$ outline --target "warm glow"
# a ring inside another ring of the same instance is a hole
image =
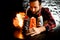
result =
[[[20,33],[18,38],[23,39],[24,39],[23,35],[21,34],[23,33]]]
[[[25,15],[25,14],[21,12],[22,13],[20,13],[16,15],[19,23],[19,25],[22,29],[23,26],[23,23],[24,19],[23,19]]]
[[[16,15],[17,20],[13,23],[16,25],[19,25],[17,26],[21,29],[19,30],[14,32],[14,36],[17,38],[22,39],[24,39],[24,35],[22,33],[23,26],[24,22],[25,14],[24,12],[20,12],[17,14]]]
[[[17,18],[19,22],[19,26],[22,27],[23,25],[23,19],[22,19],[20,14],[17,14]]]
[[[24,39],[24,37],[20,31],[15,31],[14,36],[15,37],[20,39]]]

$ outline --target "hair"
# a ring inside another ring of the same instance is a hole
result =
[[[29,0],[29,2],[39,1],[40,6],[41,4],[41,0]]]

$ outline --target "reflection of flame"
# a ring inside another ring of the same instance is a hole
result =
[[[24,39],[24,38],[21,32],[17,31],[15,31],[14,35],[15,37],[20,39]]]
[[[20,39],[24,39],[23,35],[22,34],[21,32],[19,36]]]

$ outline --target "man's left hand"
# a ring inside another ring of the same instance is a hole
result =
[[[47,29],[43,26],[44,27],[40,27],[36,28],[36,27],[33,28],[35,32],[32,34],[30,35],[33,36],[39,34]]]

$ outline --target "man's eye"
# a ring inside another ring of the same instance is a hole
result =
[[[31,6],[30,8],[32,8]]]
[[[33,7],[36,8],[38,7]]]

